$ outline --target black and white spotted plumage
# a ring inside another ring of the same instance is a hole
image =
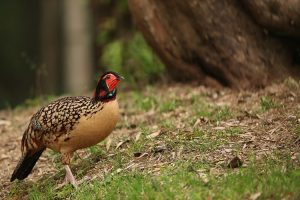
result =
[[[107,137],[111,133],[119,119],[119,109],[116,97],[117,92],[116,88],[122,78],[114,72],[107,72],[99,78],[93,97],[77,96],[79,97],[67,97],[59,99],[43,107],[36,113],[32,117],[26,130],[23,135],[21,146],[22,156],[11,177],[11,181],[17,179],[21,180],[27,177],[33,168],[43,151],[48,148],[61,153],[61,157],[62,163],[67,167],[70,163],[70,159],[74,151],[94,145],[98,143]],[[68,167],[67,173],[70,177],[70,171]]]
[[[103,102],[99,101],[96,101],[92,98],[84,96],[80,96],[76,97],[67,97],[59,99],[41,108],[31,119],[27,129],[23,135],[22,150],[29,149],[36,143],[46,143],[55,139],[63,134],[66,134],[74,129],[82,116],[86,116],[91,117],[103,108]]]

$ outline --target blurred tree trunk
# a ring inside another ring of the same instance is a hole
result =
[[[92,37],[90,29],[90,21],[91,17],[90,16],[89,1],[75,0],[63,0],[63,6],[64,20],[63,24],[64,30],[64,54],[65,76],[65,83],[66,91],[74,94],[78,94],[88,90],[91,82],[93,61],[92,58]]]
[[[61,17],[59,14],[61,9],[61,5],[60,0],[46,0],[40,2],[41,10],[41,19],[40,23],[41,41],[41,56],[42,64],[36,70],[36,85],[37,95],[44,94],[56,94],[58,90],[61,76],[60,78],[58,75],[61,68],[61,47],[62,49],[60,32],[61,30]]]
[[[290,0],[285,1],[275,0],[263,0],[259,1],[243,0],[188,0],[184,1],[180,0],[165,1],[157,0],[128,0],[130,9],[138,27],[142,32],[149,43],[165,63],[170,75],[177,80],[195,80],[210,85],[223,85],[238,89],[264,87],[268,82],[291,75],[299,75],[299,52],[297,48],[299,43],[295,39],[300,37],[300,1]]]

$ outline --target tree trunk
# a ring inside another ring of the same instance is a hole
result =
[[[65,86],[67,92],[75,94],[79,94],[85,92],[90,88],[92,73],[93,66],[92,59],[92,47],[90,26],[90,19],[89,6],[88,1],[76,0],[63,0],[64,22],[64,53],[65,75]]]
[[[41,11],[40,30],[41,39],[40,54],[42,64],[36,71],[36,95],[47,94],[57,94],[59,86],[60,81],[60,77],[58,76],[61,66],[61,47],[62,49],[61,40],[61,35],[59,34],[61,22],[61,18],[59,14],[61,6],[60,0],[52,0],[50,1],[41,1],[40,6]]]
[[[137,25],[149,43],[165,63],[170,75],[177,80],[196,80],[204,84],[212,85],[219,84],[237,89],[262,87],[271,81],[291,75],[299,74],[300,69],[295,56],[295,48],[291,45],[287,45],[286,38],[276,36],[272,33],[281,31],[287,36],[299,36],[299,11],[300,1],[290,0],[282,2],[278,0],[264,0],[260,1],[240,0],[174,0],[170,1],[152,0],[128,0],[130,9]],[[291,11],[288,6],[279,7],[290,2],[292,6]]]

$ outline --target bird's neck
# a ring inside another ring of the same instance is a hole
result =
[[[103,102],[107,102],[112,101],[116,99],[117,91],[117,89],[115,89],[110,92],[105,91],[107,90],[100,90],[99,92],[95,91],[94,96],[93,98],[95,102],[99,102],[99,101]]]

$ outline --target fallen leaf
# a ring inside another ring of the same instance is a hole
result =
[[[135,142],[139,140],[142,133],[140,132],[139,131],[135,137]]]
[[[124,144],[128,142],[129,142],[128,138],[127,140],[122,141],[117,144],[115,149],[117,149],[123,145]]]
[[[206,184],[210,181],[209,180],[207,176],[207,174],[203,173],[198,173],[199,176],[202,181]]]
[[[107,138],[106,146],[106,150],[109,151],[112,141],[113,140],[109,137],[110,138]]]
[[[148,139],[157,137],[158,136],[163,132],[161,130],[157,130],[159,131],[154,132],[146,137],[148,138]]]
[[[138,156],[135,156],[139,158],[140,158],[148,156],[149,154],[145,152],[146,153],[143,153]]]
[[[228,153],[232,152],[234,150],[230,149],[224,149],[225,152]]]
[[[135,163],[133,163],[129,165],[124,169],[126,170],[132,168],[137,168],[135,167],[139,165]]]
[[[225,130],[227,128],[223,127],[215,127],[212,129],[217,130]]]
[[[251,200],[256,200],[261,196],[261,192],[256,192],[258,193],[251,194],[249,198]]]
[[[198,118],[194,124],[193,126],[194,128],[200,124],[201,120]]]
[[[8,126],[12,123],[10,121],[6,120],[0,120],[0,126],[3,126],[1,125],[6,126]]]

